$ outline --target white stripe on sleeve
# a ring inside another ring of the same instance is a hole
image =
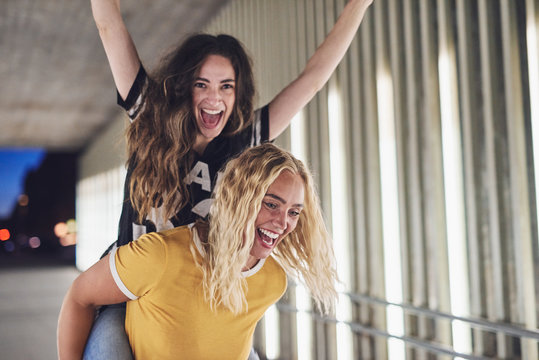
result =
[[[255,146],[260,145],[261,141],[261,126],[262,128],[261,119],[261,114],[262,112],[259,108],[255,113],[254,122],[253,120],[252,128],[251,143],[251,147]]]
[[[116,268],[115,260],[115,256],[117,249],[116,245],[110,252],[109,261],[109,265],[111,273],[115,282],[118,287],[129,299],[134,300],[138,299],[138,297],[129,291],[125,285],[120,278]]]

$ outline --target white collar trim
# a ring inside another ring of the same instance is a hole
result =
[[[204,252],[201,241],[198,235],[198,233],[194,227],[195,223],[192,223],[188,225],[188,226],[191,231],[193,241],[200,255],[203,256]],[[255,266],[248,270],[244,271],[242,271],[242,276],[245,278],[249,277],[255,274],[262,268],[264,264],[266,259],[260,259]]]

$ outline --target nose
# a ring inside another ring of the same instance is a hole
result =
[[[286,229],[287,225],[287,212],[285,211],[280,211],[274,216],[273,221],[273,223],[278,229],[283,231]]]
[[[218,103],[221,99],[221,95],[219,89],[219,88],[210,87],[208,90],[208,101],[212,102],[213,103]]]

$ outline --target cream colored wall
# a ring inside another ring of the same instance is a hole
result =
[[[411,358],[425,358],[428,345],[445,344],[457,352],[486,356],[536,358],[537,341],[495,335],[496,323],[533,330],[537,338],[539,254],[533,152],[539,140],[530,133],[539,119],[534,118],[538,62],[537,58],[538,6],[534,1],[374,0],[349,52],[330,82],[304,110],[305,122],[279,138],[280,145],[294,149],[297,133],[304,134],[306,158],[316,175],[325,214],[344,262],[350,264],[343,272],[346,293],[344,304],[350,299],[358,302],[348,319],[352,324],[347,330],[353,339],[353,358],[384,358],[401,351]],[[243,42],[253,57],[260,105],[264,104],[297,75],[335,21],[345,0],[232,0],[206,29],[211,33],[231,33]],[[294,288],[281,304],[280,354],[282,359],[297,358],[298,346],[296,314],[287,311],[296,306]],[[341,358],[338,339],[339,328],[313,319],[313,358]],[[424,343],[425,347],[404,347],[381,336],[373,336],[369,329],[392,334],[395,318],[404,328],[404,334]],[[465,327],[434,316],[433,323],[426,319],[429,310],[488,321],[491,331],[482,331],[468,322]],[[411,306],[422,315],[413,315],[409,310],[391,315],[377,300],[398,302]],[[263,334],[261,324],[255,344],[265,352],[268,334]],[[368,329],[355,333],[354,324]],[[475,330],[472,345],[470,324]]]
[[[111,115],[109,124],[100,132],[99,136],[95,138],[86,146],[79,159],[79,179],[84,179],[114,168],[125,163],[126,159],[126,147],[124,134],[124,130],[127,124],[127,116],[118,106],[118,110],[115,114]]]
[[[124,113],[119,111],[116,116],[94,141],[89,144],[82,153],[79,159],[79,174],[77,186],[76,216],[78,232],[77,236],[76,259],[77,267],[81,270],[85,270],[98,260],[102,254],[112,242],[116,240],[118,232],[118,224],[123,198],[123,185],[126,172],[124,164],[126,160],[125,149],[124,129],[127,117]]]

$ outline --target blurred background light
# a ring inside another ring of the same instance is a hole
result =
[[[57,237],[61,238],[67,235],[68,231],[68,227],[66,223],[64,222],[58,222],[54,227],[54,232]]]
[[[70,219],[66,222],[67,228],[67,232],[70,233],[76,233],[77,229],[76,227],[76,223],[75,219]]]
[[[40,247],[41,243],[41,241],[39,237],[33,236],[35,237],[31,237],[28,242],[29,246],[33,249]]]
[[[60,238],[60,243],[62,246],[66,246],[75,245],[76,243],[76,234],[72,233],[70,233],[65,236]]]
[[[0,229],[0,241],[6,241],[10,239],[10,233],[8,229]]]
[[[55,235],[59,238],[59,243],[63,246],[70,246],[76,244],[76,222],[74,219],[70,219],[66,222],[61,222],[57,223],[54,227],[54,231]]]
[[[8,240],[3,242],[5,251],[9,253],[14,251],[15,249],[15,245],[12,241]]]
[[[24,194],[21,194],[18,199],[18,204],[23,207],[27,206],[29,202],[29,200],[28,195]]]

